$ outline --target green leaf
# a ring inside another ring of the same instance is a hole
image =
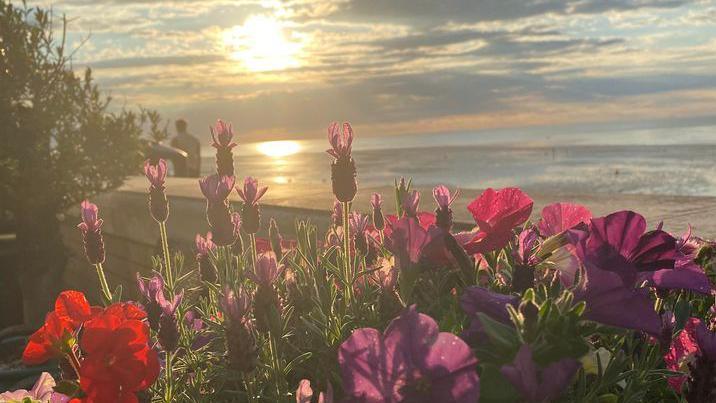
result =
[[[514,329],[494,320],[485,314],[483,313],[478,313],[477,315],[482,325],[483,329],[491,341],[498,347],[509,349],[517,350],[517,346],[519,342],[518,338]]]
[[[490,364],[483,364],[480,376],[480,402],[492,402],[496,403],[501,402],[514,402],[519,401],[519,395],[512,385],[501,374],[498,366]]]

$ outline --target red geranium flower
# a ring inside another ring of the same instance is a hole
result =
[[[86,396],[82,401],[89,402],[138,402],[135,392],[146,389],[153,384],[159,373],[159,364],[157,354],[149,345],[149,329],[147,324],[137,318],[143,317],[141,310],[131,304],[115,304],[91,320],[85,323],[80,343],[84,358],[80,368],[80,385]]]
[[[533,205],[532,199],[518,188],[506,188],[499,190],[488,188],[481,195],[468,205],[468,209],[472,214],[479,228],[475,236],[464,246],[467,252],[472,254],[489,252],[506,247],[513,235],[513,228],[523,224],[529,218]]]
[[[91,318],[98,308],[91,308],[83,293],[76,291],[68,290],[62,292],[58,297],[55,303],[55,310],[49,313],[46,318],[45,324],[32,335],[23,353],[23,362],[28,365],[36,365],[41,364],[52,358],[62,356],[71,351],[74,333],[85,321]]]

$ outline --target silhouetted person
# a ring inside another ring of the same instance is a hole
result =
[[[191,177],[200,177],[200,165],[201,161],[200,150],[200,143],[198,139],[187,132],[187,124],[186,120],[179,118],[175,123],[177,134],[171,141],[171,146],[185,151],[188,155],[186,163],[186,176]]]

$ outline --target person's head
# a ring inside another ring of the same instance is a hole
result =
[[[181,118],[180,118],[176,120],[175,124],[177,132],[181,133],[186,131],[188,125],[185,119]]]

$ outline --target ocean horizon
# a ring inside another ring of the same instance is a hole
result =
[[[476,188],[518,186],[526,190],[564,194],[584,194],[599,193],[716,196],[716,125],[698,127],[616,130],[596,132],[552,132],[548,129],[524,131],[516,130],[498,130],[473,133],[423,134],[382,137],[357,136],[354,145],[354,156],[357,165],[359,182],[368,186],[390,185],[398,177],[413,178],[415,185],[425,187],[440,183],[463,188]],[[326,184],[330,181],[329,159],[324,152],[327,147],[326,139],[285,140],[240,144],[240,137],[234,159],[239,177],[254,176],[267,183]],[[214,168],[212,147],[202,149],[202,174],[210,174]]]

